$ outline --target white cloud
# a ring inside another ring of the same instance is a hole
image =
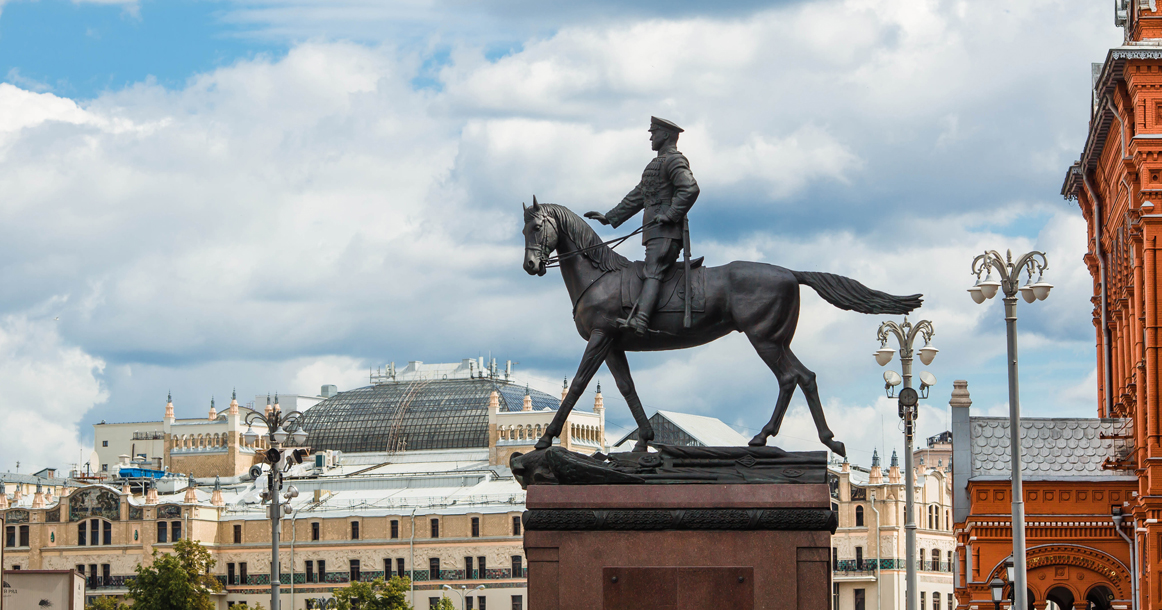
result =
[[[695,214],[695,248],[714,265],[740,258],[845,274],[889,293],[927,293],[921,316],[934,320],[941,354],[933,366],[945,397],[953,378],[968,377],[985,405],[1004,399],[1003,330],[997,303],[977,307],[966,298],[969,260],[985,248],[1044,249],[1050,252],[1053,298],[1022,310],[1022,365],[1048,372],[1023,378],[1029,412],[1051,413],[1049,388],[1092,370],[1084,223],[1051,189],[1084,140],[1089,66],[1112,37],[1098,11],[1049,2],[918,3],[897,0],[791,4],[746,15],[567,24],[497,60],[464,39],[453,39],[435,89],[412,85],[429,56],[397,47],[317,42],[296,45],[282,58],[257,57],[197,75],[179,90],[145,82],[83,102],[0,83],[0,217],[10,236],[0,247],[7,279],[0,300],[11,313],[45,306],[61,317],[60,341],[135,372],[111,366],[106,376],[118,402],[93,411],[125,419],[134,408],[155,405],[177,378],[197,379],[205,388],[181,387],[197,410],[235,383],[313,393],[321,383],[359,384],[365,364],[397,359],[456,360],[483,350],[505,351],[553,388],[581,354],[565,292],[555,278],[528,278],[519,268],[519,202],[533,195],[583,210],[608,210],[634,185],[650,155],[644,128],[651,113],[687,126],[681,142],[704,189]],[[708,413],[757,430],[774,406],[774,379],[740,336],[692,352],[634,356],[635,375],[647,406]],[[851,446],[871,447],[875,417],[891,407],[878,398],[880,370],[870,362],[881,317],[841,312],[804,289],[796,353],[817,374],[830,421]],[[815,438],[798,396],[788,417],[788,437]],[[255,10],[309,15],[320,6],[308,2],[300,12],[270,1]],[[1043,52],[1065,36],[1072,42],[1048,60]],[[375,7],[350,1],[341,7],[350,16]],[[1061,371],[1047,370],[1054,357],[1067,359]],[[630,243],[622,251],[640,257],[640,246]]]
[[[99,380],[105,366],[104,362],[62,339],[53,320],[8,316],[0,320],[0,383],[5,388],[0,400],[0,420],[5,422],[5,440],[0,445],[0,468],[11,471],[19,460],[27,468],[49,466],[64,467],[86,461],[90,448],[81,446],[78,427],[85,413],[95,405],[104,402],[109,396]]]

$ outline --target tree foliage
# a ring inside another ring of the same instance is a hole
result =
[[[335,610],[412,610],[412,606],[407,601],[407,595],[410,585],[410,579],[397,576],[386,582],[382,577],[376,579],[372,582],[353,582],[348,587],[336,590],[334,594]]]
[[[129,606],[118,601],[115,597],[107,596],[95,597],[92,603],[86,605],[84,610],[128,610]]]
[[[167,553],[159,555],[158,551],[154,549],[152,566],[139,565],[136,569],[136,575],[127,584],[129,598],[133,600],[133,610],[213,610],[215,605],[210,596],[211,592],[220,590],[223,586],[209,573],[215,563],[208,550],[196,541],[184,539],[174,544],[174,554]]]
[[[456,606],[449,597],[442,597],[436,606],[436,610],[456,610]]]

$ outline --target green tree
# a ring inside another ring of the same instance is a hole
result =
[[[136,568],[136,575],[127,584],[129,598],[133,600],[133,610],[213,610],[215,605],[210,597],[210,593],[222,589],[221,584],[209,573],[215,563],[207,549],[194,540],[182,539],[174,545],[175,554],[159,554],[156,549],[153,554],[153,564],[147,567],[140,565]]]
[[[239,604],[235,604],[232,608],[232,610],[265,610],[261,603],[257,603],[253,608],[249,606],[244,602]]]
[[[407,595],[410,585],[410,579],[397,576],[386,582],[382,577],[370,582],[353,582],[348,587],[336,590],[334,594],[335,610],[412,610],[412,606],[407,601]]]
[[[455,605],[449,597],[442,597],[436,606],[436,610],[457,610]]]
[[[92,603],[86,605],[85,610],[128,610],[128,606],[125,604],[118,601],[115,597],[107,596],[101,596],[95,598]]]

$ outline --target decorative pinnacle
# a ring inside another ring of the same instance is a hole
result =
[[[167,391],[167,402],[172,402],[172,391]]]
[[[601,384],[600,379],[597,383],[597,386],[596,391],[599,395],[601,392]]]
[[[211,405],[210,406],[212,410],[215,406],[215,400],[213,396],[212,396],[211,401]]]
[[[880,466],[880,458],[878,454],[878,450],[873,450],[872,463],[873,468]]]
[[[232,390],[232,400],[236,400],[236,388],[235,388],[233,389]]]
[[[893,449],[893,452],[891,458],[891,464],[890,462],[891,467],[897,467],[899,466],[897,454],[895,449]]]
[[[563,388],[567,388],[568,386],[567,378],[566,376],[563,380]]]
[[[267,402],[267,406],[271,405],[271,397],[269,393],[268,392]]]
[[[215,475],[215,479],[214,488],[215,491],[220,491],[221,487],[219,475]]]
[[[530,395],[529,385],[526,382],[526,387],[525,396]]]

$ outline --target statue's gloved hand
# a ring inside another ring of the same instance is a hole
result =
[[[585,217],[590,219],[595,220],[605,225],[609,225],[610,221],[608,220],[604,214],[595,211],[591,211],[584,214]]]
[[[655,221],[659,224],[671,224],[677,222],[672,217],[668,210],[655,216]]]

